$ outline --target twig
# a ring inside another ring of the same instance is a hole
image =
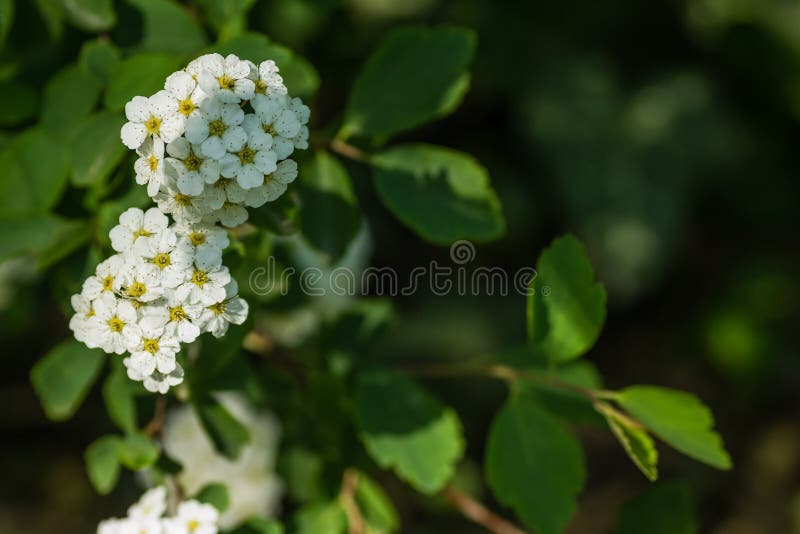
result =
[[[524,531],[494,513],[481,503],[453,487],[452,485],[448,485],[443,491],[443,496],[468,519],[482,526],[490,532],[497,534],[526,534]]]
[[[340,139],[336,139],[331,140],[329,146],[331,150],[343,156],[356,161],[365,162],[369,160],[369,155],[362,150],[352,145],[351,145]]]
[[[154,415],[153,417],[145,427],[142,432],[149,437],[153,437],[161,434],[162,431],[166,413],[167,400],[165,396],[159,396],[156,400]]]
[[[341,489],[339,497],[348,519],[348,534],[364,534],[364,521],[355,499],[355,493],[358,482],[358,472],[352,469],[346,469],[343,476]]]

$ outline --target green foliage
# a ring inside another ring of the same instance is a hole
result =
[[[709,409],[695,396],[685,392],[654,386],[631,386],[620,391],[616,399],[628,412],[647,427],[661,439],[686,455],[717,468],[725,470],[732,468],[732,463],[728,453],[724,450],[721,437],[713,429],[713,417]]]
[[[225,511],[229,505],[229,496],[227,487],[223,484],[215,483],[204,487],[192,498],[200,502],[210,504],[216,508],[220,513]]]
[[[112,73],[120,59],[121,54],[118,48],[112,43],[101,39],[97,39],[92,41],[88,41],[82,46],[79,57],[79,65],[84,72],[93,76],[104,85],[110,81]]]
[[[39,97],[36,91],[26,84],[12,81],[13,82],[0,83],[0,94],[4,95],[0,104],[0,126],[4,127],[17,125],[25,122],[36,116],[39,108]]]
[[[296,527],[295,532],[298,534],[315,534],[319,533],[334,534],[346,534],[348,530],[348,524],[347,517],[343,508],[338,502],[332,502],[330,503],[320,503],[308,506],[300,509],[295,518]]]
[[[464,446],[460,422],[454,411],[443,406],[412,380],[402,375],[385,370],[364,371],[359,377],[356,398],[356,423],[361,438],[373,459],[384,468],[392,468],[403,479],[423,493],[432,494],[442,489],[452,475],[456,462],[462,457]]]
[[[649,534],[695,534],[698,530],[691,494],[686,484],[677,482],[660,482],[624,504],[620,512],[616,534],[637,534],[645,532]]]
[[[127,433],[119,442],[118,451],[119,462],[124,466],[132,470],[140,470],[152,466],[158,459],[159,451],[155,443],[147,436],[138,432]]]
[[[453,27],[429,28],[414,27],[394,30],[373,54],[356,80],[350,95],[341,135],[345,137],[355,135],[388,137],[399,132],[419,126],[430,120],[447,114],[458,106],[469,85],[468,66],[472,59],[476,42],[475,35],[467,29]]]
[[[122,431],[130,433],[135,431],[137,427],[137,410],[133,393],[134,388],[127,376],[124,368],[119,361],[113,365],[113,369],[104,382],[102,392],[108,414],[111,419]]]
[[[77,65],[70,65],[51,78],[45,87],[41,115],[41,122],[44,129],[52,135],[60,139],[68,139],[77,128],[83,118],[88,115],[96,103],[101,91],[101,82],[89,72],[83,70]]]
[[[71,178],[72,184],[78,187],[100,186],[111,174],[119,164],[128,151],[119,141],[119,131],[125,120],[120,114],[112,112],[100,112],[88,116],[78,125],[70,143],[71,165],[72,169]]]
[[[43,269],[57,262],[85,243],[89,238],[87,225],[83,221],[68,220],[61,217],[50,215],[33,214],[0,219],[4,223],[0,232],[0,261],[19,256],[27,256],[35,258],[37,268]]]
[[[388,497],[377,483],[362,473],[358,473],[354,496],[355,502],[370,532],[379,533],[391,533],[400,531],[400,522],[397,512]]]
[[[123,110],[126,103],[136,95],[151,95],[163,88],[165,78],[180,67],[180,61],[174,56],[161,53],[143,53],[131,56],[119,62],[113,70],[109,84],[105,94],[104,101],[105,107],[113,111]]]
[[[528,331],[530,341],[552,361],[567,361],[578,357],[590,349],[599,335],[605,319],[606,293],[602,286],[594,281],[594,271],[582,244],[570,235],[556,240],[541,254],[537,263],[537,274],[532,284],[533,292],[528,298]]]
[[[119,477],[120,472],[119,453],[120,441],[117,436],[107,435],[98,439],[88,446],[84,455],[84,459],[88,476],[90,481],[97,492],[102,495],[110,493],[116,485]]]
[[[611,430],[629,457],[639,469],[649,480],[654,481],[658,478],[658,453],[653,440],[644,428],[626,418],[620,416],[614,411],[601,409]]]
[[[562,532],[575,511],[577,494],[582,488],[586,478],[583,455],[580,446],[573,436],[566,431],[560,423],[544,410],[533,397],[525,394],[512,394],[495,418],[490,430],[486,453],[486,478],[497,499],[502,503],[513,508],[519,517],[531,528],[543,534]]]
[[[216,0],[198,0],[201,6],[209,23],[217,32],[222,39],[233,37],[239,34],[246,26],[246,20],[247,14],[255,2],[255,0],[229,0],[224,2],[220,2]]]
[[[47,416],[55,421],[62,421],[71,417],[80,405],[94,382],[104,362],[100,351],[91,349],[74,340],[67,340],[56,346],[34,365],[31,371],[31,382],[41,402]]]
[[[449,244],[460,239],[483,241],[495,239],[503,234],[505,226],[499,202],[490,184],[487,171],[469,155],[443,147],[421,144],[398,145],[377,154],[369,160],[374,169],[375,186],[382,202],[404,223],[426,240],[439,244]]]
[[[233,534],[284,534],[284,530],[282,525],[276,521],[272,520],[268,520],[261,518],[254,518],[247,521],[241,526],[233,531]]]
[[[183,6],[172,0],[128,0],[128,2],[137,8],[141,13],[144,20],[143,38],[137,48],[143,52],[164,52],[178,55],[187,54],[199,51],[205,44],[205,38],[200,28]]]
[[[70,22],[78,28],[90,32],[98,32],[110,29],[116,23],[116,15],[112,0],[64,0],[62,4],[65,14]]]
[[[221,404],[214,398],[209,396],[195,402],[195,409],[206,432],[218,451],[229,458],[234,459],[238,456],[242,449],[250,440],[249,430],[240,422]]]

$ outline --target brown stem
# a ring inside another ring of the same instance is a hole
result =
[[[497,534],[527,534],[522,530],[494,513],[481,503],[450,485],[443,490],[443,497],[461,512],[460,513],[470,520],[482,526],[490,532]]]
[[[331,140],[329,146],[331,150],[343,156],[356,161],[365,162],[369,160],[369,155],[362,150],[352,145],[351,145],[340,139],[336,139]]]
[[[355,493],[358,482],[359,475],[357,471],[352,469],[346,469],[343,476],[341,489],[339,498],[347,516],[348,522],[348,534],[364,534],[364,521],[355,499]]]
[[[160,436],[164,423],[166,412],[167,400],[165,396],[159,396],[156,400],[154,416],[144,428],[143,433],[149,437]]]

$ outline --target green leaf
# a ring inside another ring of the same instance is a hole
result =
[[[281,454],[279,470],[285,482],[288,496],[293,500],[300,503],[304,503],[321,500],[325,496],[324,480],[323,482],[324,467],[322,459],[319,455],[312,451],[303,447],[297,446],[289,449]]]
[[[112,42],[101,39],[84,42],[79,55],[79,65],[83,72],[92,76],[104,85],[110,81],[113,72],[121,58],[121,54],[119,50]]]
[[[337,502],[319,503],[301,508],[295,516],[296,528],[294,532],[298,534],[346,534],[348,531],[348,523],[346,514],[341,505]]]
[[[423,144],[398,145],[376,155],[369,161],[373,165],[376,190],[382,202],[396,217],[426,240],[439,244],[451,244],[458,239],[469,239],[477,241],[488,241],[499,237],[506,231],[500,204],[491,186],[487,171],[470,155],[443,147]]]
[[[88,476],[92,485],[99,494],[104,495],[110,493],[116,485],[120,474],[120,464],[118,459],[120,439],[116,436],[111,435],[107,435],[98,439],[88,446],[84,454],[85,463]]]
[[[680,482],[662,482],[652,486],[650,489],[627,502],[622,506],[618,522],[617,534],[695,534],[698,530],[691,493],[687,485]]]
[[[467,29],[452,27],[429,28],[407,27],[392,32],[370,58],[353,86],[340,136],[347,137],[351,135],[388,136],[416,127],[450,112],[458,106],[468,86],[468,67],[473,57],[476,40],[474,33]]]
[[[102,352],[98,350],[89,348],[75,340],[66,340],[55,347],[32,367],[31,374],[31,381],[48,418],[58,421],[66,420],[73,415],[82,402],[98,375],[104,360]]]
[[[224,2],[220,2],[217,0],[198,0],[198,3],[204,11],[205,18],[214,30],[218,32],[221,40],[233,37],[241,33],[246,27],[246,15],[255,3],[255,0],[228,0]]]
[[[359,376],[356,395],[356,423],[360,436],[372,458],[383,468],[391,468],[402,478],[423,494],[432,494],[442,489],[454,472],[455,465],[464,452],[464,443],[459,418],[453,410],[445,407],[412,380],[402,375],[386,370],[365,371]]]
[[[533,284],[534,293],[528,296],[528,319],[529,339],[553,361],[566,361],[579,357],[591,348],[602,330],[606,313],[606,294],[604,288],[594,280],[594,271],[582,243],[568,235],[557,239],[541,254],[537,263],[537,275]]]
[[[181,63],[179,59],[171,55],[156,53],[134,55],[118,63],[113,71],[109,86],[105,95],[104,104],[109,110],[122,110],[127,102],[135,96],[143,96],[148,97],[163,89],[166,77],[179,68]]]
[[[0,0],[0,53],[4,48],[7,36],[11,28],[14,18],[14,0]]]
[[[194,499],[202,503],[208,503],[215,507],[220,513],[225,511],[229,505],[229,495],[227,487],[223,484],[219,483],[212,483],[202,488],[194,497]]]
[[[120,130],[125,121],[124,117],[118,113],[105,111],[93,114],[85,118],[78,127],[70,143],[72,174],[72,184],[78,187],[96,186],[104,182],[121,161],[128,151],[120,140]]]
[[[300,190],[303,214],[302,222],[303,234],[313,248],[327,255],[331,262],[338,259],[344,252],[360,228],[360,213],[358,209],[349,174],[336,158],[324,151],[317,151],[311,160],[304,164],[300,173],[301,179]]]
[[[34,256],[37,260],[37,267],[42,269],[61,259],[85,243],[90,237],[88,230],[88,224],[84,221],[67,220],[57,216],[45,214],[8,218],[0,218],[0,261],[17,256]]]
[[[140,470],[151,466],[157,461],[159,454],[158,449],[153,441],[142,433],[135,432],[129,433],[119,442],[119,461],[126,467],[132,470]]]
[[[176,54],[191,54],[199,51],[206,43],[205,37],[198,23],[189,13],[185,7],[171,0],[128,0],[128,2],[140,10],[144,19],[144,36],[138,47],[142,52],[166,52]]]
[[[392,503],[381,487],[363,473],[359,472],[354,497],[359,510],[368,528],[367,532],[380,533],[392,533],[400,530],[400,523],[398,515]]]
[[[576,497],[585,483],[585,469],[583,456],[579,443],[555,418],[541,408],[534,397],[524,394],[516,394],[509,399],[497,415],[491,427],[487,445],[486,460],[487,480],[498,501],[512,508],[526,525],[542,534],[562,533],[569,522],[576,508]]]
[[[112,0],[62,0],[62,5],[68,20],[75,26],[80,29],[91,32],[98,32],[107,30],[114,26],[116,22],[116,14],[114,9]]]
[[[51,139],[39,129],[30,129],[18,136],[0,152],[0,168],[3,172],[3,178],[0,182],[0,212],[4,218],[13,218],[18,216],[45,212],[54,206],[60,199],[66,185],[68,174],[68,164],[62,147]]]
[[[268,59],[274,60],[278,66],[290,95],[308,99],[314,95],[319,85],[319,77],[313,66],[304,58],[298,55],[285,46],[271,42],[266,36],[253,32],[245,32],[240,35],[216,45],[209,50],[225,55],[232,53],[252,61],[256,64]]]
[[[62,6],[62,0],[34,0],[39,13],[46,26],[51,41],[56,42],[60,41],[63,34],[65,21],[64,20],[64,10]]]
[[[94,107],[98,99],[102,83],[91,74],[83,70],[77,64],[72,64],[63,69],[49,80],[45,87],[41,115],[41,123],[45,130],[52,135],[60,139],[68,138],[75,130],[82,120]]]
[[[244,524],[234,530],[231,534],[284,534],[284,528],[280,523],[274,520],[270,520],[258,517],[247,520]]]
[[[658,477],[658,453],[654,442],[645,429],[629,420],[621,417],[613,410],[605,409],[601,404],[598,409],[604,416],[611,430],[629,457],[644,475],[651,481],[655,481]]]
[[[207,434],[218,451],[227,457],[233,459],[237,458],[243,447],[251,440],[248,429],[233,416],[225,407],[212,397],[208,396],[195,403],[195,408],[202,424]]]
[[[36,116],[39,108],[39,97],[37,92],[31,87],[25,84],[15,81],[12,81],[0,84],[0,94],[4,96],[0,101],[0,126],[4,127],[15,126],[30,120]]]
[[[285,236],[294,234],[298,232],[302,224],[302,215],[299,197],[295,191],[289,190],[275,201],[266,203],[262,207],[249,210],[249,215],[248,222],[254,225],[267,230],[272,233]]]
[[[112,421],[122,430],[129,433],[134,432],[137,427],[137,413],[136,406],[129,379],[126,374],[125,369],[122,365],[115,363],[112,371],[105,380],[102,392],[107,412]]]
[[[721,437],[713,429],[714,420],[711,411],[694,395],[681,391],[655,386],[631,386],[619,392],[616,399],[624,409],[662,440],[684,454],[721,470],[729,470],[732,466],[731,459],[724,449]]]

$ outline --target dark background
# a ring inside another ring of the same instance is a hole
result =
[[[796,230],[800,97],[800,3],[776,0],[608,1],[512,2],[421,0],[355,0],[345,1],[280,0],[256,2],[247,24],[304,55],[318,70],[322,83],[312,107],[314,128],[326,127],[341,114],[350,85],[370,52],[391,27],[408,23],[449,23],[472,27],[480,37],[470,91],[455,114],[401,138],[436,143],[473,153],[489,170],[507,219],[507,235],[495,243],[478,245],[474,265],[500,266],[512,270],[531,264],[554,236],[571,231],[585,242],[610,296],[607,326],[588,358],[597,365],[610,389],[634,383],[651,383],[694,391],[711,407],[736,467],[730,472],[717,472],[661,447],[661,477],[687,480],[695,495],[700,531],[721,533],[800,532],[800,453],[798,329],[800,288]],[[2,274],[0,408],[0,532],[89,532],[101,517],[120,514],[138,491],[127,478],[109,498],[95,496],[84,474],[81,454],[87,443],[109,429],[96,389],[74,419],[61,425],[47,422],[27,380],[31,364],[68,333],[66,320],[50,296],[48,276],[25,279]],[[387,357],[419,360],[475,358],[502,352],[524,341],[524,297],[434,297],[425,292],[397,299],[398,323],[379,347]],[[590,428],[579,432],[587,451],[589,479],[571,533],[611,531],[620,503],[648,486],[606,430]],[[374,238],[373,264],[406,272],[433,259],[448,261],[448,250],[426,244],[390,216],[377,202],[366,168],[348,163]],[[2,61],[25,59],[23,77],[37,86],[72,59],[89,35],[68,27],[60,44],[51,43],[33,2],[17,1],[17,16]],[[431,381],[430,386],[461,413],[475,466],[480,466],[482,436],[502,396],[502,388],[481,380]],[[470,527],[453,514],[425,509],[401,499],[405,531],[466,531]],[[140,24],[134,12],[117,1],[120,24],[110,35],[119,44],[135,43]]]

